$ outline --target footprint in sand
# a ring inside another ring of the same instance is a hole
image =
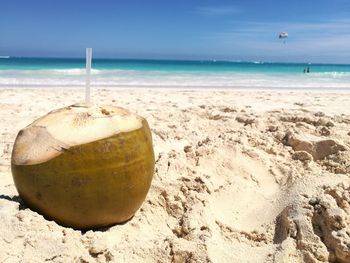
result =
[[[273,175],[269,172],[269,168],[256,159],[247,156],[233,149],[228,148],[225,150],[222,149],[205,159],[200,160],[200,166],[204,173],[216,175],[210,178],[213,185],[213,191],[209,199],[210,210],[215,220],[229,227],[238,231],[252,231],[261,229],[262,226],[272,222],[280,212],[279,206],[277,204],[277,198],[280,188]]]

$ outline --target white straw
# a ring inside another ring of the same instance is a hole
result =
[[[86,83],[85,96],[85,100],[86,104],[90,104],[90,80],[91,66],[92,52],[92,48],[86,48]]]

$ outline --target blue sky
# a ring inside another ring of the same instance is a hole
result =
[[[92,47],[95,57],[142,58],[207,59],[221,59],[281,61],[324,62],[350,63],[350,0],[344,0],[267,0],[223,1],[193,0],[138,0],[113,1],[105,0],[98,1],[60,0],[33,0],[29,1],[11,0],[0,0],[0,55],[29,56],[81,57],[85,55],[85,47]],[[277,38],[280,31],[288,31],[289,37],[285,44]]]

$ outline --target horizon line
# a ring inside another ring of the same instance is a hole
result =
[[[311,64],[344,65],[350,65],[346,63],[326,62],[312,62],[310,61],[306,62],[288,61],[290,62],[283,61],[255,60],[233,59],[192,59],[170,58],[144,58],[130,57],[126,58],[116,57],[94,57],[91,59],[104,60],[133,60],[156,61],[181,61],[196,62],[200,61],[209,62],[224,62],[245,63],[249,63],[262,64],[266,63],[295,64]],[[0,55],[0,61],[13,58],[26,59],[70,59],[85,60],[85,57],[53,56],[16,56]]]

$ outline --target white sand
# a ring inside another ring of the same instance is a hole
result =
[[[98,231],[82,232],[60,226],[26,207],[18,196],[11,176],[10,159],[13,142],[18,131],[49,111],[81,101],[84,94],[82,90],[26,89],[0,89],[0,125],[1,129],[0,156],[0,262],[242,262],[350,262],[350,94],[337,92],[247,91],[222,90],[106,89],[95,90],[93,97],[95,102],[124,107],[147,118],[152,129],[156,158],[156,171],[150,191],[142,207],[129,222]]]

